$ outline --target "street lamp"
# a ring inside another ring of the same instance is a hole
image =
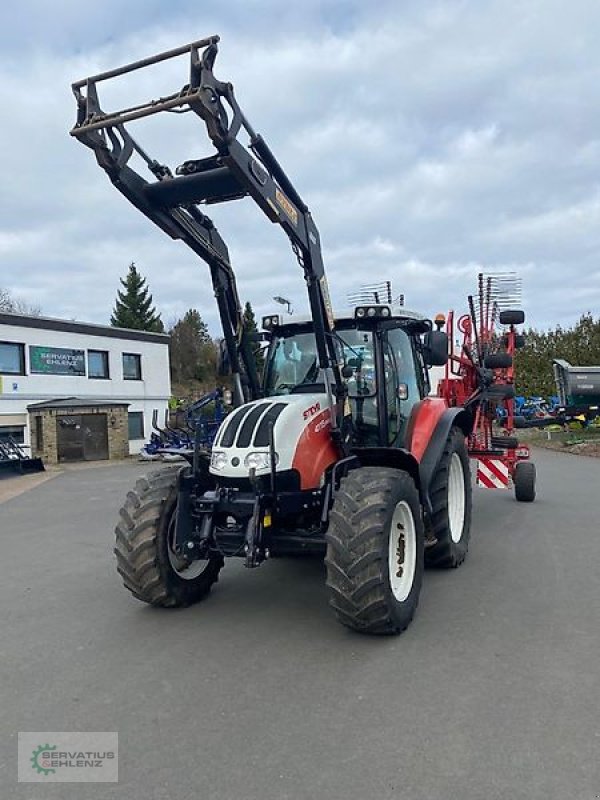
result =
[[[283,297],[279,296],[274,296],[272,299],[279,304],[287,306],[287,313],[291,315],[293,312],[291,301]]]

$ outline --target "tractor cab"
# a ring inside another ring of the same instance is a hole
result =
[[[335,344],[352,414],[352,445],[356,447],[402,447],[405,443],[407,425],[412,407],[430,392],[425,336],[431,331],[431,322],[421,315],[403,308],[397,309],[385,306],[358,307],[353,314],[336,314],[335,319]],[[310,319],[300,319],[289,322],[278,316],[263,317],[263,328],[270,339],[263,377],[264,397],[275,397],[284,395],[324,393],[325,386],[319,365],[313,325]]]

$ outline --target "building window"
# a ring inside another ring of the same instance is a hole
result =
[[[88,377],[98,379],[109,379],[109,358],[108,351],[88,350]]]
[[[0,342],[0,374],[25,375],[25,357],[23,344],[6,342]]]
[[[43,436],[43,420],[42,416],[35,416],[35,432],[36,450],[39,452],[43,452],[44,447]]]
[[[7,442],[10,436],[11,439],[18,444],[24,444],[24,426],[2,426],[0,429],[0,442]]]
[[[128,436],[129,440],[136,440],[144,438],[144,421],[143,412],[128,412]]]
[[[122,360],[123,358],[123,378],[127,380],[141,380],[141,356],[137,354],[123,353]]]

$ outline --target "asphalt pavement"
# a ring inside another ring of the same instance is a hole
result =
[[[210,598],[184,611],[153,609],[136,602],[121,586],[112,558],[112,532],[121,498],[145,465],[132,464],[70,471],[0,505],[0,701],[2,734],[0,749],[0,798],[36,800],[230,800],[480,800],[595,800],[600,794],[600,460],[537,450],[539,493],[535,504],[518,504],[507,492],[475,490],[472,545],[466,563],[454,572],[427,572],[417,616],[403,636],[390,638],[365,638],[338,625],[327,607],[323,564],[314,560],[274,560],[250,572],[237,561],[228,562]],[[17,784],[17,731],[119,731],[119,784]]]

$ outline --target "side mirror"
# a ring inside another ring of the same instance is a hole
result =
[[[448,337],[445,332],[438,330],[433,330],[426,333],[423,340],[423,354],[427,366],[442,366],[446,364],[448,359],[448,352],[449,346]]]
[[[218,346],[217,365],[217,375],[220,377],[225,377],[229,376],[231,372],[231,368],[229,356],[227,349],[225,340],[221,339]]]
[[[397,398],[401,401],[406,401],[409,397],[409,389],[407,383],[399,383],[396,393]]]

